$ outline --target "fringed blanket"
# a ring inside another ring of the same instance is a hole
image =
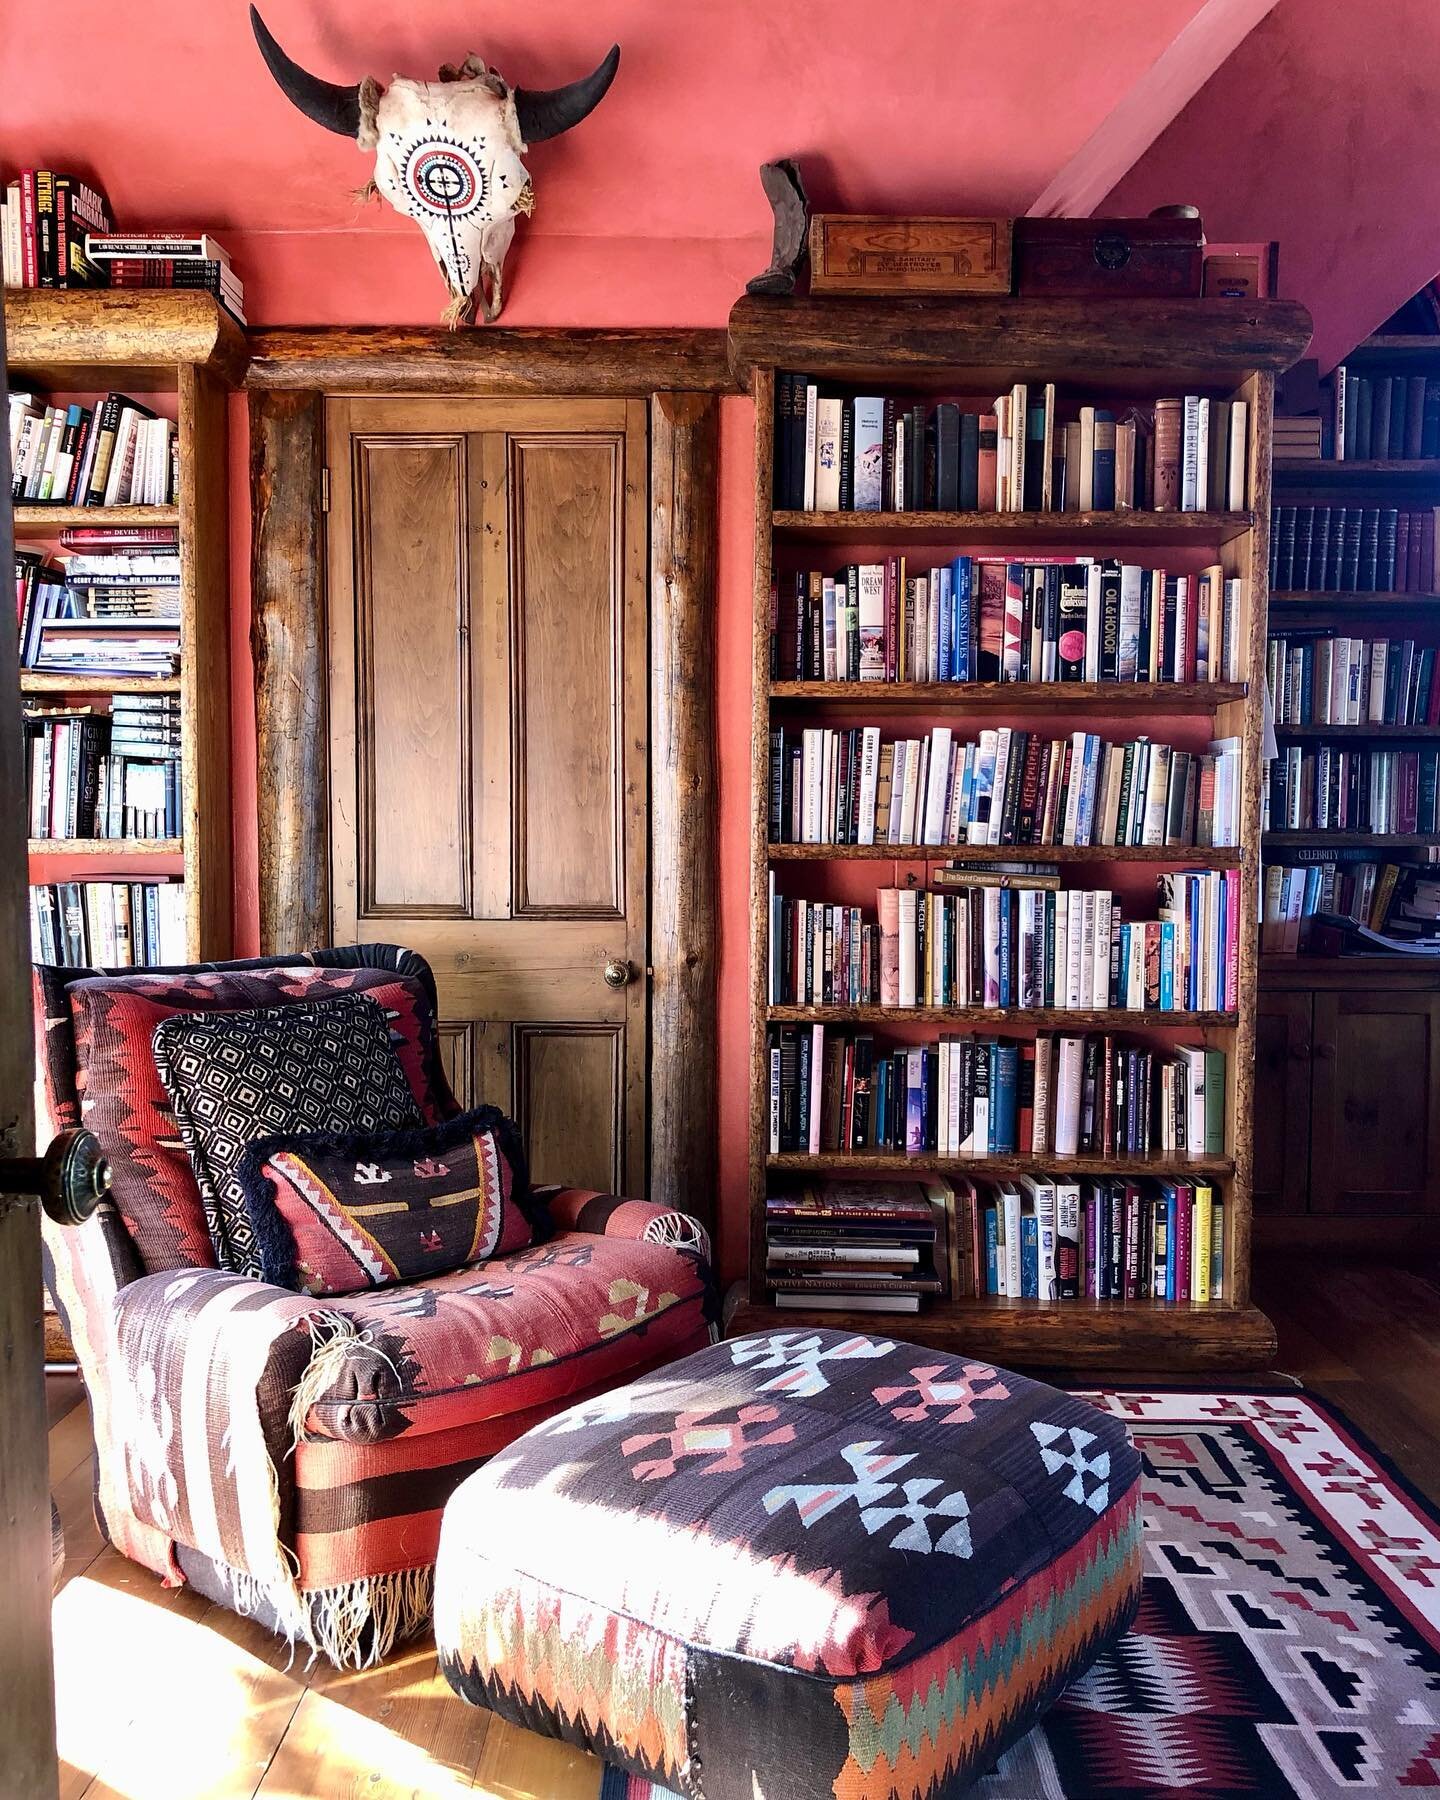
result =
[[[271,1617],[283,1634],[343,1666],[363,1666],[378,1659],[429,1619],[433,1573],[426,1567],[368,1576],[314,1590],[302,1589],[292,1551],[293,1521],[285,1517],[279,1470],[312,1397],[334,1378],[336,1362],[356,1347],[355,1325],[308,1298],[217,1270],[185,1270],[146,1276],[117,1295],[108,1428],[97,1436],[98,1498],[106,1522],[130,1516],[174,1542],[193,1547],[222,1571],[237,1609]]]

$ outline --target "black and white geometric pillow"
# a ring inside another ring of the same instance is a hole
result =
[[[384,1009],[363,993],[254,1010],[173,1015],[156,1026],[152,1042],[157,1068],[172,1103],[177,1125],[193,1168],[219,1265],[236,1273],[261,1277],[261,1261],[236,1171],[247,1146],[254,1140],[286,1132],[328,1133],[391,1130],[421,1125],[421,1116],[390,1037]]]

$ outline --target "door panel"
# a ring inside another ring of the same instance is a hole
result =
[[[1254,1130],[1253,1201],[1257,1214],[1304,1214],[1307,1207],[1310,1163],[1312,1002],[1309,993],[1261,993],[1257,1000]]]
[[[1440,1087],[1436,1062],[1440,996],[1412,992],[1316,992],[1313,1094],[1314,1115],[1311,1204],[1314,1212],[1405,1213],[1440,1210]]]
[[[360,912],[366,917],[468,916],[470,912],[470,668],[465,650],[469,603],[466,559],[467,443],[463,436],[431,439],[360,436],[352,448],[358,514],[368,525],[357,545],[355,639],[358,717],[368,723],[360,738],[359,807]]]
[[[647,693],[645,555],[646,416],[640,402],[356,399],[328,406],[331,824],[335,938],[404,942],[428,957],[439,983],[442,1052],[462,1100],[502,1105],[524,1128],[537,1178],[643,1191],[645,1173]],[[615,989],[604,980],[607,963],[634,977]]]

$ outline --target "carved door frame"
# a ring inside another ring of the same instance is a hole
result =
[[[254,661],[258,755],[260,941],[263,953],[290,951],[324,940],[329,930],[329,806],[325,768],[326,641],[323,499],[324,401],[345,394],[621,394],[649,401],[650,1019],[648,1189],[651,1198],[714,1219],[717,1021],[716,966],[717,901],[714,649],[718,434],[717,393],[735,390],[725,359],[724,332],[378,332],[309,328],[250,334],[251,644]]]

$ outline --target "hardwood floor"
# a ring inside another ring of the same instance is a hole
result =
[[[49,1380],[51,1485],[66,1530],[66,1567],[54,1610],[62,1800],[430,1800],[465,1794],[497,1800],[597,1800],[601,1767],[593,1758],[524,1732],[456,1700],[439,1674],[432,1642],[418,1642],[374,1671],[341,1674],[319,1663],[311,1669],[260,1628],[183,1590],[170,1590],[102,1544],[90,1511],[91,1447],[87,1412],[76,1377],[51,1376]],[[1440,1268],[1433,1263],[1402,1267],[1287,1260],[1258,1266],[1255,1298],[1277,1323],[1280,1345],[1276,1370],[1336,1403],[1431,1499],[1440,1503]]]

